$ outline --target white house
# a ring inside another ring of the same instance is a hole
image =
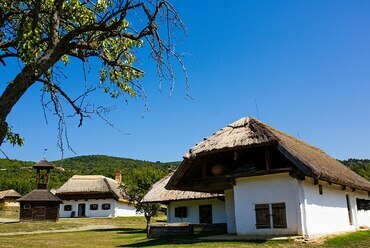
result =
[[[12,189],[8,190],[6,190],[0,191],[0,205],[4,205],[4,207],[19,207],[19,202],[18,204],[17,199],[21,198],[21,195],[16,191]]]
[[[167,190],[164,188],[170,179],[173,173],[171,173],[154,184],[152,187],[142,200],[143,203],[161,203],[167,205],[167,223],[179,223],[184,222],[194,224],[215,224],[226,223],[225,202],[224,194],[214,194],[190,191],[174,190]]]
[[[75,175],[59,188],[55,193],[63,202],[60,207],[60,218],[79,217],[110,217],[133,216],[142,215],[136,213],[135,206],[129,203],[124,197],[119,188],[119,183],[115,180],[99,175],[83,175],[85,176]]]
[[[192,190],[213,193],[224,193],[228,232],[240,235],[300,235],[309,236],[354,230],[370,225],[370,182],[360,176],[319,149],[273,128],[251,117],[247,117],[239,120],[218,131],[195,146],[185,155],[182,163],[166,185],[166,189],[177,190]]]

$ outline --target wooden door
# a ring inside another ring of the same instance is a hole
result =
[[[199,223],[213,224],[212,223],[212,205],[200,205],[199,208]]]
[[[78,204],[78,217],[86,217],[86,204],[84,203],[82,204]]]
[[[44,206],[35,206],[33,209],[33,220],[36,221],[41,221],[45,220],[46,216],[46,207]]]

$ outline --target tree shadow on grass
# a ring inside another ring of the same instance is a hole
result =
[[[136,243],[130,244],[126,244],[118,246],[116,247],[150,247],[162,245],[181,246],[186,244],[187,245],[192,244],[203,243],[224,242],[237,243],[241,243],[246,244],[244,243],[255,244],[262,244],[266,242],[266,240],[246,240],[225,241],[219,240],[221,241],[201,240],[195,238],[197,237],[191,236],[190,237],[183,238],[185,237],[179,238],[172,238],[150,239],[145,240],[147,241],[143,241]]]

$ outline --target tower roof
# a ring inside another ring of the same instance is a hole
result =
[[[33,191],[29,193],[17,200],[19,202],[57,202],[62,203],[62,200],[48,191],[49,190],[45,190],[37,189],[38,190],[33,190]]]
[[[33,166],[34,169],[54,169],[54,166],[51,164],[45,159],[44,159],[40,161],[34,165]]]

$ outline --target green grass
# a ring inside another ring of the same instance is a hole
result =
[[[328,238],[323,244],[327,247],[349,247],[358,248],[362,247],[366,248],[370,247],[370,232],[369,230],[367,231],[360,231],[344,235],[334,236],[336,237]]]
[[[145,232],[145,219],[142,217],[129,217],[125,218],[105,219],[63,219],[57,223],[18,223],[21,224],[27,224],[28,228],[34,226],[35,229],[50,228],[55,224],[59,228],[65,228],[77,225],[112,225],[116,227],[115,229],[97,230],[61,233],[38,234],[14,236],[0,236],[0,247],[51,247],[55,248],[64,247],[156,247],[160,248],[169,247],[210,248],[233,247],[247,248],[264,247],[282,247],[293,248],[302,247],[306,248],[323,247],[370,247],[370,231],[364,231],[331,237],[321,244],[313,243],[304,244],[291,241],[265,241],[261,240],[247,241],[202,241],[198,240],[194,237],[172,238],[156,240],[157,239],[147,239]],[[14,230],[25,231],[14,224],[5,224],[0,227],[7,226],[9,230],[4,231]]]

